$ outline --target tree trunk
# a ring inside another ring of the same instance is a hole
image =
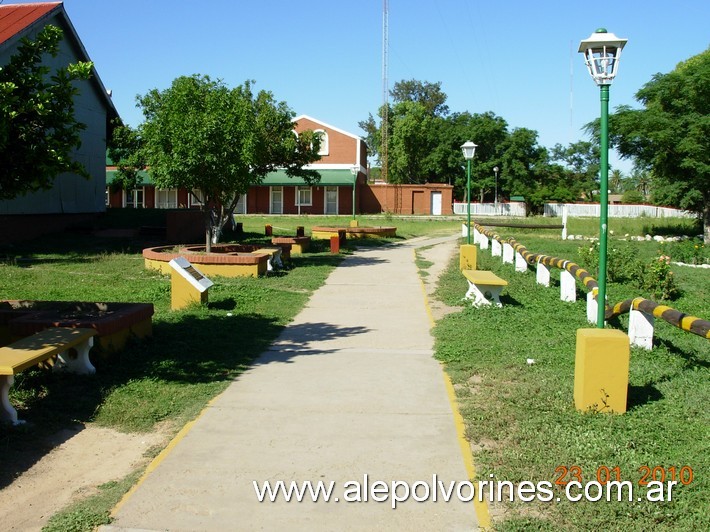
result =
[[[205,242],[206,252],[210,253],[212,244],[212,220],[211,211],[209,208],[203,207],[204,211],[205,237]]]
[[[703,214],[703,225],[704,245],[710,245],[710,203],[706,203]]]

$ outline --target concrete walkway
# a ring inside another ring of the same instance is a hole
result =
[[[476,530],[477,522],[473,503],[457,501],[444,502],[441,490],[436,501],[418,502],[411,499],[392,508],[392,497],[376,503],[375,481],[382,481],[391,489],[392,481],[426,482],[431,489],[434,474],[447,491],[450,483],[468,480],[442,367],[432,357],[433,342],[424,292],[415,265],[413,248],[432,242],[421,241],[359,251],[345,259],[273,345],[184,431],[156,461],[142,483],[117,507],[113,524],[101,530],[327,530]],[[266,481],[335,481],[331,502],[311,502],[310,493],[303,502],[258,501],[253,481],[261,488]],[[354,480],[364,486],[367,475],[367,502],[345,502],[356,497]],[[417,497],[426,496],[426,487],[418,485]]]

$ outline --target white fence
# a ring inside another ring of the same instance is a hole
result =
[[[526,217],[525,202],[507,202],[505,203],[499,203],[497,206],[493,203],[471,203],[471,215],[480,216],[497,216]],[[466,203],[455,203],[453,205],[453,212],[457,215],[467,215],[467,207]]]
[[[608,207],[608,216],[615,218],[635,218],[639,217],[662,218],[672,217],[691,218],[695,217],[695,214],[680,210],[671,208],[646,205],[624,205],[610,204]],[[546,203],[544,206],[544,216],[561,217],[563,213],[563,208],[567,208],[568,216],[573,217],[593,217],[598,218],[600,215],[600,204]]]

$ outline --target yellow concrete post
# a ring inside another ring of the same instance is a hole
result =
[[[350,227],[358,227],[359,225],[359,221],[355,219],[354,219],[350,221]]]
[[[629,337],[620,330],[592,328],[594,329],[577,329],[574,383],[574,399],[576,410],[587,411],[622,413],[626,413],[630,354]]]
[[[460,270],[477,270],[477,249],[475,245],[471,244],[464,244],[460,246]]]

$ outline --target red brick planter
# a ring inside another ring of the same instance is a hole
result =
[[[0,336],[7,341],[11,341],[28,336],[50,327],[92,328],[97,330],[100,349],[106,352],[114,352],[123,348],[129,336],[143,337],[152,335],[152,317],[154,313],[154,305],[147,303],[45,301],[8,300],[0,302],[0,328],[3,332]]]

